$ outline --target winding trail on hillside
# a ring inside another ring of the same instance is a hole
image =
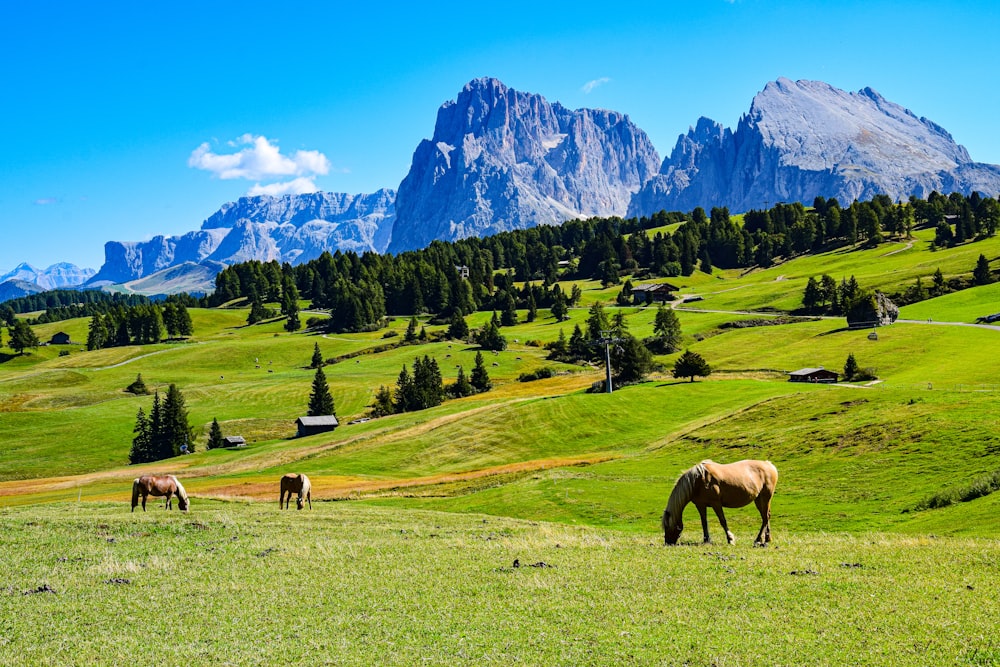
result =
[[[818,319],[827,320],[845,320],[844,316],[823,316],[819,315],[799,316],[790,315],[783,313],[743,310],[706,309],[674,306],[673,310],[697,313],[707,313],[776,318],[781,317],[791,317],[806,320]],[[964,322],[909,319],[898,319],[893,323],[901,323],[921,325],[944,326],[955,326],[979,328],[1000,331],[1000,325]]]
[[[95,371],[101,371],[113,369],[156,355],[182,348],[178,347],[173,348],[167,348],[143,354],[109,366],[99,367],[88,369]]]
[[[903,252],[912,248],[914,244],[914,240],[910,240],[903,248],[899,248],[891,251],[881,256],[883,257],[887,257],[898,253]]]

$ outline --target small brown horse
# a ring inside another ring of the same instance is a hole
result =
[[[293,493],[297,493],[297,509],[301,510],[304,506],[303,497],[307,500],[311,510],[311,484],[309,479],[305,474],[289,473],[281,478],[280,485],[279,508],[286,509]]]
[[[736,539],[728,529],[723,509],[742,507],[754,502],[761,516],[762,524],[754,544],[765,547],[770,541],[770,501],[775,491],[778,475],[776,467],[769,461],[745,460],[729,464],[719,464],[706,459],[683,473],[672,491],[662,518],[665,542],[668,546],[676,544],[683,529],[683,510],[689,502],[694,504],[700,513],[705,543],[710,543],[707,516],[707,507],[713,508],[727,537],[728,543],[732,544]]]
[[[185,489],[175,476],[171,475],[161,476],[145,475],[133,480],[132,497],[132,512],[139,503],[140,494],[143,512],[146,508],[146,501],[148,496],[166,496],[165,507],[168,510],[172,509],[172,496],[177,494],[179,511],[187,511],[189,507],[189,500]]]

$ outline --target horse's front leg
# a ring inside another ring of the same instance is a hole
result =
[[[704,506],[696,505],[700,515],[703,532],[703,543],[707,544],[711,543],[708,526],[707,513],[707,508]]]
[[[714,510],[727,537],[728,544],[733,544],[735,541],[735,536],[729,531],[724,513],[721,506],[714,506]]]
[[[167,492],[165,500],[165,509],[167,510],[171,510],[172,508],[172,494],[171,492]]]

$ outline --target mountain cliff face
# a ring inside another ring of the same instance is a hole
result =
[[[913,195],[924,197],[934,190],[944,193],[980,191],[992,195],[1000,191],[1000,166],[974,163],[966,152],[943,128],[885,99],[869,87],[852,94],[820,82],[777,79],[756,96],[734,132],[704,117],[686,135],[682,135],[659,171],[632,200],[628,215],[645,215],[661,210],[690,210],[695,207],[728,206],[731,210],[742,211],[784,201],[812,202],[816,196],[835,197],[844,204],[884,193],[897,200]]]
[[[387,247],[394,217],[395,191],[384,189],[372,194],[354,195],[321,192],[299,195],[245,197],[225,205],[203,222],[201,230],[174,237],[157,236],[145,242],[109,242],[105,244],[105,263],[87,285],[129,282],[184,263],[203,264],[210,266],[253,260],[298,263],[317,257],[324,251],[384,252]]]
[[[633,194],[655,173],[660,158],[645,133],[623,115],[612,111],[585,109],[571,111],[540,96],[516,91],[495,79],[483,78],[467,83],[456,100],[447,102],[439,109],[433,137],[420,143],[414,154],[411,169],[400,186],[396,203],[397,216],[388,250],[393,252],[421,248],[434,239],[452,240],[553,223],[583,216],[625,214]]]

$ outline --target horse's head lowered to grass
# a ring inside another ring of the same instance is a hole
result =
[[[683,529],[682,516],[671,515],[669,507],[663,511],[662,522],[662,526],[664,533],[665,545],[675,545],[677,542]]]

